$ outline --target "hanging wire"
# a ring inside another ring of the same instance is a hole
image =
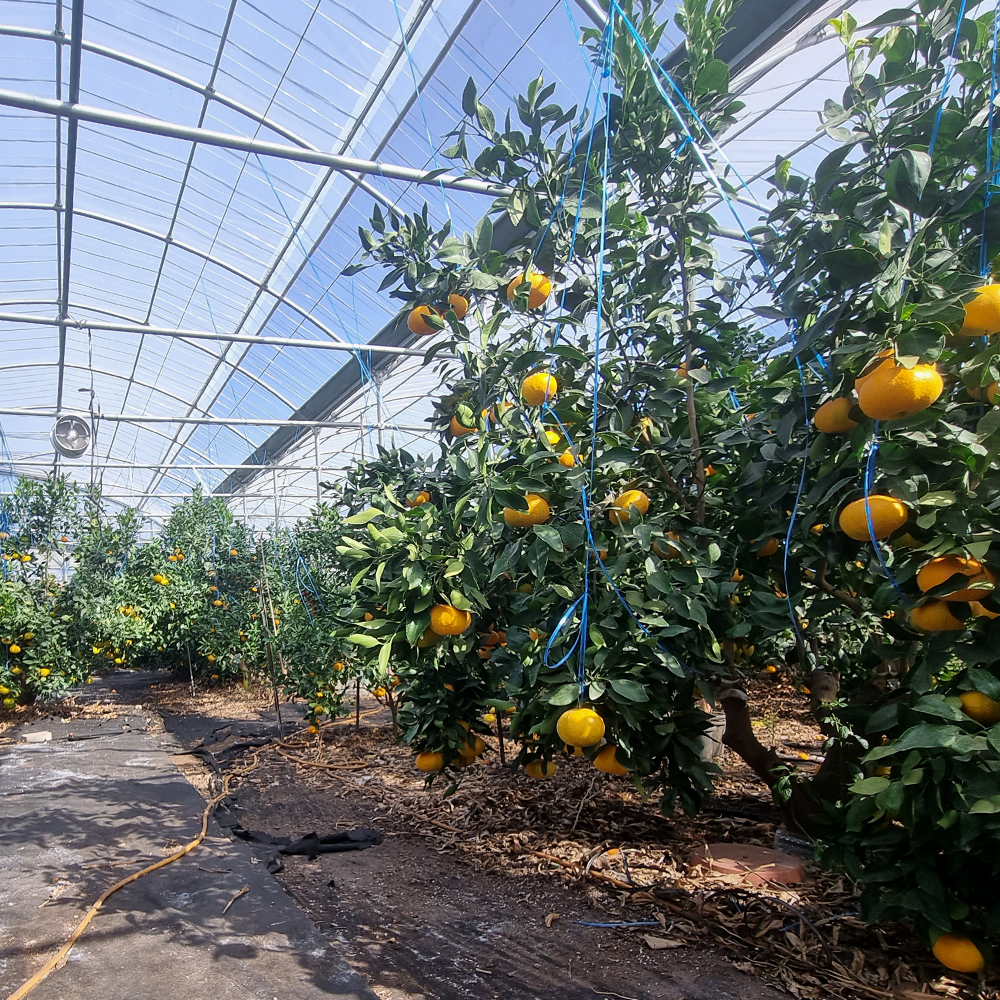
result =
[[[947,98],[955,68],[955,56],[960,36],[961,26],[965,13],[967,0],[961,0],[955,31],[949,56],[949,64],[944,81],[933,128],[928,147],[928,155],[933,156],[945,104]]]

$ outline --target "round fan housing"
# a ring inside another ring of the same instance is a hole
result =
[[[52,430],[51,439],[54,448],[57,453],[68,458],[77,458],[86,453],[90,444],[91,432],[89,424],[83,417],[73,414],[63,414],[57,418]]]

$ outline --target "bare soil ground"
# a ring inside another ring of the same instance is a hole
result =
[[[301,734],[259,752],[259,766],[236,787],[235,811],[243,827],[289,837],[367,826],[385,833],[384,843],[368,851],[287,859],[279,882],[327,935],[344,943],[352,963],[384,1000],[486,1000],[493,997],[574,1000],[596,996],[649,1000],[801,997],[852,1000],[938,996],[998,1000],[997,982],[943,973],[923,943],[901,925],[872,930],[863,926],[851,885],[807,861],[805,883],[786,887],[749,886],[741,877],[706,877],[687,865],[691,850],[706,843],[735,842],[772,846],[778,816],[764,787],[737,758],[723,751],[717,793],[699,817],[661,816],[655,801],[644,801],[629,780],[597,775],[585,760],[564,758],[554,779],[537,782],[499,767],[495,738],[481,763],[467,769],[457,792],[445,798],[443,781],[427,789],[412,764],[412,753],[393,740],[387,713],[370,696],[363,696],[361,727],[343,719],[312,737]],[[779,678],[752,691],[760,738],[805,771],[819,765],[821,744],[803,695]],[[269,692],[228,687],[192,694],[183,684],[161,683],[143,693],[142,706],[170,718],[255,719],[271,707]],[[111,711],[123,707],[106,687],[97,703],[58,705],[59,713]],[[188,759],[184,770],[205,792],[209,777]],[[245,767],[249,751],[240,751],[234,760]],[[235,741],[223,735],[216,754]]]

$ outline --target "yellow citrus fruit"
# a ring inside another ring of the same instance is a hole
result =
[[[950,607],[945,601],[931,601],[913,609],[910,616],[910,621],[913,627],[923,632],[935,632],[961,630],[965,628],[964,622],[954,616]]]
[[[554,447],[560,443],[561,439],[561,435],[557,432],[553,430],[546,430],[545,435],[546,439],[550,445]]]
[[[524,527],[543,523],[549,519],[551,512],[548,502],[538,494],[528,493],[525,498],[529,508],[526,512],[509,507],[504,507],[504,519],[508,525],[516,527]]]
[[[962,710],[971,718],[985,726],[992,726],[1000,721],[1000,703],[979,691],[973,691],[960,693],[959,698],[962,705]]]
[[[534,593],[534,588],[532,584],[528,583],[524,583],[517,588],[519,593],[530,594]]]
[[[443,754],[437,752],[425,751],[418,754],[415,761],[416,766],[418,770],[429,773],[438,772],[443,769],[445,762]]]
[[[424,490],[420,490],[412,499],[407,499],[406,502],[409,507],[414,508],[430,501],[431,497],[430,493]]]
[[[768,558],[777,552],[780,544],[777,538],[771,537],[758,546],[754,551],[758,558]]]
[[[234,557],[238,555],[238,553],[237,549],[231,547],[230,552],[230,557]]]
[[[567,744],[579,747],[593,746],[600,742],[605,733],[605,723],[599,714],[591,708],[576,708],[568,710],[561,715],[556,726],[558,736]]]
[[[846,397],[839,397],[822,404],[816,411],[813,418],[814,425],[820,432],[828,434],[847,434],[858,426],[857,422],[850,419],[848,415],[853,405],[850,399]]]
[[[933,404],[942,393],[944,385],[943,380],[935,365],[917,365],[909,370],[888,358],[872,372],[856,385],[860,409],[869,417],[879,420],[896,420],[918,413]]]
[[[604,773],[616,775],[624,775],[628,773],[628,769],[617,760],[616,753],[617,747],[612,744],[607,744],[596,756],[593,762],[596,769]]]
[[[488,724],[494,724],[496,721],[496,717],[494,713],[490,713],[483,715],[483,721]]]
[[[16,643],[10,644],[9,650],[11,654],[17,654],[21,652],[21,647]]]
[[[39,671],[40,676],[44,678],[50,675],[51,671],[49,668],[41,668]]]
[[[3,698],[3,703],[4,707],[9,708],[13,707],[16,703],[13,697],[8,696]]]
[[[609,513],[609,519],[616,525],[629,523],[629,508],[634,507],[642,516],[648,512],[650,505],[650,499],[643,491],[633,489],[625,491],[615,498],[613,506]]]
[[[453,437],[458,438],[467,434],[475,432],[476,428],[463,425],[458,419],[457,415],[453,415],[449,425],[449,431]]]
[[[449,294],[447,301],[449,307],[455,314],[456,318],[460,321],[464,318],[468,311],[469,303],[465,297],[456,293]]]
[[[551,292],[551,281],[548,276],[537,272],[532,272],[529,279],[531,287],[528,296],[528,302],[529,308],[534,309],[541,307],[547,300]],[[518,287],[526,276],[522,273],[514,277],[507,286],[506,294],[509,301],[513,301]]]
[[[774,675],[778,673],[778,669],[774,664],[770,664],[765,667],[765,672],[770,675]]]
[[[987,387],[986,392],[988,401],[992,404],[997,403],[998,394],[1000,391],[1000,383],[994,382]]]
[[[944,966],[954,971],[965,973],[975,973],[981,971],[985,966],[985,961],[983,955],[972,941],[964,935],[953,933],[947,933],[941,935],[934,944],[932,950],[935,957]]]
[[[461,634],[471,625],[472,617],[471,613],[448,604],[436,604],[430,610],[430,627],[433,632],[440,636]]]
[[[372,692],[373,696],[377,698],[382,698],[386,696],[386,689],[380,686],[375,688]]]
[[[546,779],[554,775],[557,770],[557,766],[554,762],[548,761],[534,760],[525,766],[525,771],[528,776],[535,779]]]
[[[656,539],[653,544],[653,551],[662,558],[676,558],[681,556],[681,550],[675,546],[668,543],[662,540]],[[674,541],[680,541],[680,535],[674,532],[668,532],[667,537]]]
[[[986,596],[991,592],[996,581],[996,576],[975,559],[967,559],[954,554],[933,559],[921,567],[917,575],[917,584],[921,591],[925,592],[945,583],[950,578],[960,574],[969,580],[955,584],[955,590],[939,596],[943,599],[958,601],[973,601]],[[975,584],[986,584],[986,586],[976,589]]]
[[[905,505],[895,498],[887,495],[873,495],[868,498],[868,506],[875,538],[880,540],[886,538],[908,521],[908,511]],[[846,505],[840,513],[838,521],[841,530],[850,537],[859,541],[864,541],[870,538],[865,498],[861,498]]]
[[[958,335],[968,337],[976,337],[994,334],[1000,331],[1000,284],[989,284],[976,289],[976,296],[965,305],[965,316],[962,328],[958,331]]]
[[[573,468],[579,459],[571,450],[565,450],[559,457],[559,464],[567,468]]]
[[[437,310],[427,305],[417,305],[409,314],[407,320],[407,326],[412,333],[419,335],[428,335],[437,332],[438,328],[430,325],[426,322],[426,317],[431,315],[438,316],[440,315]]]
[[[479,756],[485,750],[486,746],[485,741],[477,735],[473,739],[472,743],[465,743],[458,747],[458,753],[463,757],[467,759],[473,759]]]
[[[417,648],[426,648],[434,644],[440,640],[441,636],[434,632],[432,628],[428,627],[417,642]]]
[[[554,375],[544,372],[537,372],[527,376],[522,382],[521,389],[521,396],[528,405],[537,406],[554,400],[557,396],[559,389],[558,379]]]

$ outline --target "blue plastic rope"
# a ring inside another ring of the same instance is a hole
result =
[[[958,17],[950,53],[950,61],[943,85],[938,108],[928,147],[928,154],[932,156],[933,154],[945,104],[953,75],[955,66],[955,55],[959,39],[962,22],[964,18],[967,0],[961,0]]]
[[[980,276],[985,277],[989,272],[990,266],[986,233],[988,211],[997,179],[997,169],[993,165],[993,156],[995,117],[995,102],[997,95],[997,68],[998,26],[1000,26],[1000,4],[995,8],[992,31],[992,46],[990,99],[988,117],[986,159],[985,169],[986,177],[986,184],[981,232],[980,255]]]
[[[884,573],[905,606],[909,606],[911,602],[907,596],[902,590],[886,563],[879,543],[876,537],[871,514],[870,502],[871,490],[874,484],[876,468],[876,461],[879,445],[879,430],[880,422],[876,421],[866,463],[866,470],[864,480],[864,494],[866,519],[870,537],[874,551]]]

